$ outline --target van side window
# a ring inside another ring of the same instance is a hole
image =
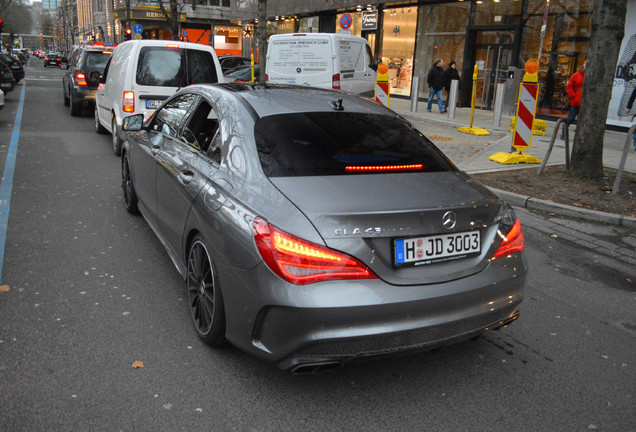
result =
[[[218,83],[216,67],[212,55],[207,51],[186,49],[187,61],[188,82],[187,85],[205,83]]]
[[[376,65],[371,49],[367,44],[366,49],[366,59],[367,65],[373,69],[375,69]]]

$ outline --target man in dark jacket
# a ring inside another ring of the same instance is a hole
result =
[[[451,61],[448,67],[444,73],[445,89],[447,93],[447,97],[445,106],[447,110],[449,105],[448,101],[450,94],[451,84],[453,80],[460,81],[460,76],[457,70],[455,61]],[[460,88],[458,84],[458,91]]]
[[[433,98],[436,94],[440,113],[446,112],[443,102],[443,90],[445,83],[444,79],[443,60],[441,59],[436,59],[427,76],[427,81],[430,91],[428,100],[427,111],[431,112]]]

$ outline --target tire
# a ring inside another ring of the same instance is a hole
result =
[[[123,195],[125,207],[127,212],[131,214],[139,214],[138,201],[130,173],[129,161],[126,153],[122,158],[122,183]]]
[[[116,156],[120,156],[121,154],[122,144],[123,144],[117,132],[117,126],[116,119],[113,115],[111,122],[111,126],[112,144],[113,151]]]
[[[100,124],[97,108],[97,106],[95,106],[94,114],[95,128],[96,133],[101,134],[101,135],[106,134],[107,130]]]
[[[66,95],[66,93],[63,89],[63,98],[64,106],[69,106],[70,102],[69,98]]]
[[[73,93],[71,91],[69,100],[70,110],[70,115],[73,116],[80,116],[82,112],[82,110],[81,105],[75,102],[73,97]]]
[[[188,253],[187,267],[187,282],[188,299],[193,325],[200,339],[209,345],[214,346],[224,345],[225,335],[226,324],[224,306],[221,290],[218,283],[218,278],[206,247],[201,236],[197,235],[193,240]]]

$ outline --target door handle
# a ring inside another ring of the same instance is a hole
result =
[[[178,177],[180,181],[184,184],[189,184],[192,180],[194,176],[193,172],[188,170],[184,170],[179,173]]]

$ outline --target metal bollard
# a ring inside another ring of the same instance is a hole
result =
[[[419,77],[415,75],[412,79],[411,90],[411,112],[417,112],[418,108],[419,88]]]
[[[505,83],[500,83],[496,85],[496,91],[494,111],[493,122],[493,128],[499,128],[501,123],[502,114],[505,89]]]
[[[627,134],[625,144],[619,165],[616,176],[614,185],[612,191],[613,196],[618,193],[621,179],[625,164],[627,156],[627,154],[630,150],[631,144],[632,139],[633,141],[633,136],[636,131],[636,124],[631,126]]]
[[[448,111],[448,116],[451,120],[455,118],[457,97],[459,82],[458,80],[451,80],[451,87],[450,92],[448,96],[448,105],[446,108]]]

